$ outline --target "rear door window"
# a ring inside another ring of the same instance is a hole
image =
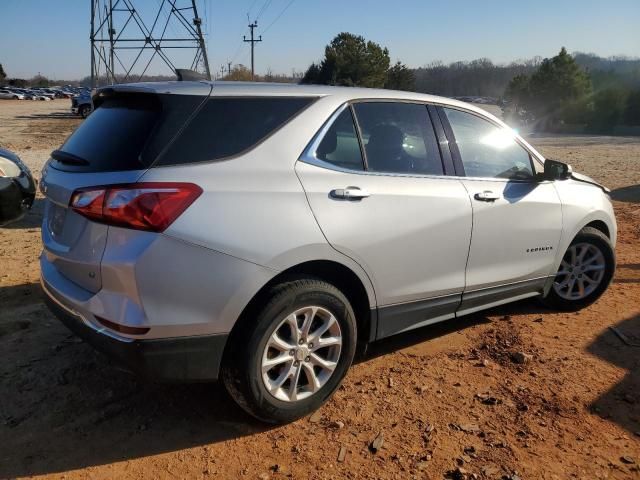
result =
[[[358,138],[352,115],[350,108],[345,108],[335,120],[322,139],[316,150],[315,155],[318,159],[331,164],[337,167],[352,170],[364,170],[363,161]]]
[[[361,131],[366,157],[368,171],[429,175],[443,175],[443,168],[437,139],[431,123],[426,105],[400,102],[364,102],[354,104],[354,110]]]
[[[252,148],[285,124],[316,99],[309,97],[230,97],[226,98],[210,98],[177,139],[159,159],[156,165],[176,165],[221,160],[238,155]]]

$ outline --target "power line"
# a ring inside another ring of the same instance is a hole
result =
[[[256,21],[257,19],[258,21],[268,8],[272,2],[272,0],[265,0],[265,2],[262,7],[259,11],[256,17]]]
[[[275,19],[267,26],[263,32],[263,34],[267,32],[283,15],[287,10],[295,1],[296,0],[290,0],[289,2]]]
[[[251,5],[247,11],[247,15],[249,18],[249,16],[251,12],[251,11],[257,2],[257,0],[253,0],[253,3],[252,1]]]

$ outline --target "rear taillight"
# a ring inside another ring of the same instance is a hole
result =
[[[162,232],[182,214],[202,193],[202,189],[195,184],[185,183],[143,182],[143,183],[85,188],[76,190],[71,197],[70,206],[74,211],[94,221],[111,225],[134,229]]]

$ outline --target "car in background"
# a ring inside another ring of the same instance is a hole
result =
[[[13,92],[23,95],[25,100],[40,100],[45,99],[30,90],[22,88],[14,87],[8,87],[7,89]]]
[[[86,118],[90,114],[93,109],[92,100],[90,94],[84,94],[77,95],[71,98],[71,112],[76,115],[80,115],[82,118]]]
[[[36,183],[29,169],[21,160],[17,155],[10,151],[0,148],[0,226],[16,220],[22,217],[26,211],[32,207],[36,192]]]
[[[32,92],[42,97],[46,97],[50,100],[54,100],[55,98],[55,94],[47,92],[46,90],[39,88],[32,88],[31,91]]]
[[[36,95],[25,89],[17,88],[14,87],[10,89],[13,92],[19,93],[19,94],[23,95],[25,100],[37,100]]]
[[[7,99],[24,100],[25,96],[19,92],[13,91],[6,89],[0,89],[0,99]]]
[[[24,94],[27,99],[29,99],[39,101],[48,101],[53,100],[51,96],[43,93],[38,90],[27,89],[23,89],[22,93]]]
[[[60,98],[65,98],[65,95],[59,89],[51,88],[44,88],[43,91],[47,94],[53,95],[53,99]]]

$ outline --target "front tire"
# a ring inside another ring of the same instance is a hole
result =
[[[615,254],[609,238],[603,232],[591,227],[585,227],[576,236],[567,249],[548,295],[543,299],[544,303],[552,308],[567,311],[576,311],[591,305],[603,294],[612,280],[615,270]]]
[[[234,333],[226,350],[221,377],[228,392],[243,409],[256,418],[267,423],[287,423],[306,415],[318,408],[328,400],[339,386],[352,362],[356,349],[357,336],[355,315],[347,298],[334,286],[318,279],[301,279],[282,283],[272,288],[265,296],[266,303],[240,325],[240,331]]]

